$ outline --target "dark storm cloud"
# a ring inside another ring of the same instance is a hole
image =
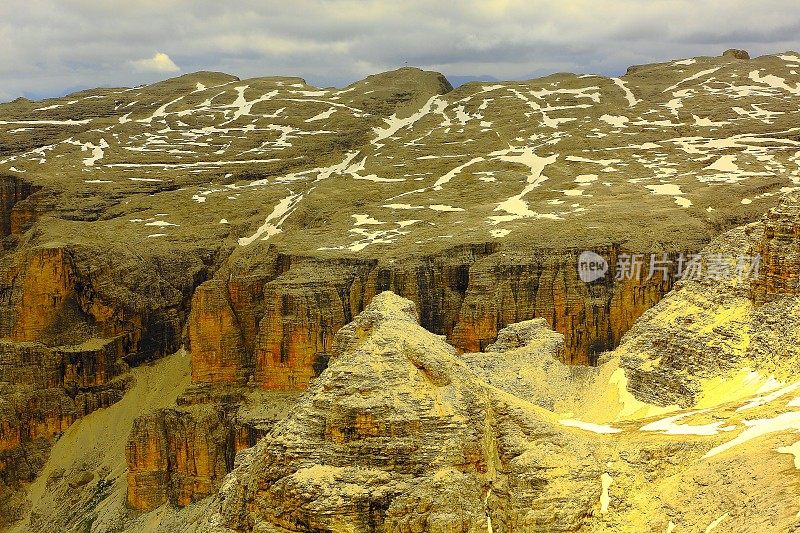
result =
[[[221,70],[244,77],[278,74],[300,76],[318,85],[342,85],[372,73],[408,64],[438,70],[453,76],[483,75],[504,79],[519,79],[559,71],[618,74],[631,64],[698,55],[715,55],[730,47],[747,48],[754,55],[800,48],[800,13],[794,0],[769,0],[758,2],[731,0],[686,1],[584,0],[538,1],[499,0],[477,1],[378,1],[322,0],[221,2],[217,0],[4,0],[0,5],[0,101],[15,97],[57,95],[75,88],[140,84],[195,70]]]

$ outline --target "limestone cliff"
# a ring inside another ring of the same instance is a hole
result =
[[[168,501],[174,505],[186,506],[197,498],[211,494],[223,476],[233,468],[234,435],[224,422],[224,414],[219,412],[163,410],[136,419],[126,448],[127,464],[129,468],[127,502],[135,509],[151,510]]]
[[[182,342],[182,330],[193,287],[205,278],[209,266],[190,258],[178,259],[168,268],[156,269],[162,259],[157,257],[144,261],[140,253],[111,248],[101,255],[95,247],[51,243],[43,246],[25,245],[0,257],[0,479],[12,492],[19,488],[19,482],[32,480],[47,457],[49,447],[73,422],[99,408],[108,406],[119,400],[126,390],[128,367],[177,350]]]
[[[128,368],[121,360],[121,345],[112,340],[107,343],[66,347],[56,349],[33,343],[0,342],[0,390],[3,394],[0,400],[0,479],[10,485],[21,479],[32,480],[45,459],[48,446],[52,438],[60,434],[77,419],[99,408],[108,406],[121,398],[126,389],[127,379],[120,374]]]
[[[593,364],[601,352],[614,348],[635,320],[673,287],[675,271],[649,278],[646,268],[634,278],[616,281],[613,269],[606,279],[588,285],[577,277],[577,251],[533,250],[529,253],[503,252],[493,245],[473,246],[450,249],[444,254],[412,260],[397,260],[387,264],[375,261],[320,262],[314,259],[277,255],[272,272],[260,276],[246,273],[229,275],[229,281],[213,280],[201,285],[195,295],[187,331],[193,356],[193,379],[198,383],[253,383],[268,389],[304,389],[325,367],[331,351],[335,332],[363,310],[375,294],[388,289],[417,303],[420,310],[420,322],[427,330],[444,336],[462,351],[473,352],[485,349],[508,324],[540,317],[567,338],[561,359],[572,364]],[[620,249],[600,249],[613,265]]]
[[[189,356],[183,352],[165,357],[152,365],[143,365],[130,371],[129,386],[124,396],[109,406],[82,417],[63,431],[44,461],[38,474],[27,487],[26,496],[18,498],[14,507],[18,521],[12,525],[4,525],[3,530],[15,533],[45,533],[53,531],[76,532],[95,531],[157,531],[161,522],[161,532],[188,530],[192,521],[203,509],[197,505],[190,505],[173,518],[166,508],[160,517],[142,516],[126,507],[126,444],[136,416],[143,411],[161,409],[172,405],[190,383]]]
[[[783,199],[781,203],[766,214],[759,229],[753,233],[757,240],[753,247],[755,252],[761,259],[759,276],[752,285],[753,299],[757,305],[778,298],[782,295],[800,295],[800,195],[794,194]]]
[[[416,304],[422,328],[449,341],[472,372],[467,388],[484,391],[488,386],[547,410],[583,408],[570,383],[593,388],[609,377],[634,411],[702,404],[710,375],[751,371],[789,381],[797,337],[794,304],[797,223],[785,204],[749,236],[739,231],[712,245],[711,251],[761,251],[764,276],[753,283],[675,283],[675,272],[616,280],[614,263],[625,253],[692,253],[729,228],[757,220],[784,192],[800,185],[796,154],[797,54],[790,52],[746,59],[739,53],[638,66],[621,78],[561,74],[521,82],[471,83],[453,89],[441,74],[408,68],[369,77],[342,89],[313,87],[297,77],[242,79],[206,71],[129,89],[94,89],[43,102],[22,100],[0,105],[0,220],[3,242],[0,254],[0,448],[1,504],[18,509],[25,483],[35,476],[55,439],[88,413],[119,400],[128,384],[127,371],[189,346],[194,387],[178,404],[144,414],[131,436],[131,502],[141,508],[194,501],[216,491],[235,451],[256,443],[280,417],[254,416],[248,396],[313,388],[331,360],[346,358],[334,335],[387,289]],[[560,358],[499,349],[506,326],[541,318],[564,338],[544,342]],[[576,276],[576,256],[587,249],[604,256],[612,267],[605,279],[586,284]],[[562,365],[603,362],[601,353],[614,348],[643,312],[645,317],[607,364],[598,371]],[[674,287],[679,288],[657,313],[644,313]],[[569,392],[563,395],[538,384],[550,380]],[[483,486],[480,477],[468,477],[464,486]]]
[[[141,511],[151,511],[168,502],[174,506],[183,507],[217,493],[224,476],[232,470],[236,453],[252,446],[272,429],[276,422],[284,417],[297,398],[296,394],[253,390],[239,387],[224,387],[192,386],[177,398],[177,405],[144,413],[134,419],[126,445],[127,485],[126,502],[129,507]]]

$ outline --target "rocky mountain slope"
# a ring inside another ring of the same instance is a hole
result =
[[[60,440],[32,491],[47,483],[55,497],[39,499],[22,530],[43,531],[60,518],[65,530],[81,530],[63,506],[77,503],[95,531],[265,531],[790,531],[800,526],[796,486],[798,447],[797,308],[800,289],[797,285],[800,196],[789,195],[761,221],[726,232],[703,249],[704,254],[767,249],[771,259],[751,282],[733,270],[713,284],[702,278],[686,280],[639,320],[618,349],[604,355],[598,368],[563,364],[564,338],[540,318],[507,326],[483,353],[463,353],[420,326],[416,304],[387,291],[380,294],[353,321],[336,332],[330,365],[301,397],[275,397],[273,391],[245,402],[239,417],[257,419],[249,410],[270,406],[272,423],[253,447],[241,447],[228,477],[208,476],[209,458],[225,454],[225,416],[186,407],[205,389],[188,389],[189,370],[186,355],[168,356],[152,370],[135,369],[135,384],[124,400],[74,424]],[[74,445],[102,441],[104,420],[118,420],[132,431],[123,451],[118,431],[116,444]],[[153,512],[131,510],[154,492],[164,491]],[[134,402],[157,411],[134,419],[130,408]],[[162,392],[147,376],[161,376],[161,384],[174,383],[174,392]],[[213,498],[182,499],[210,490]],[[218,401],[233,388],[217,389]]]
[[[273,428],[325,411],[321,406],[304,407],[332,374],[324,369],[354,356],[336,341],[377,296],[388,290],[415,303],[421,329],[412,323],[410,336],[432,349],[432,363],[447,375],[470,369],[451,389],[469,400],[469,407],[449,398],[438,418],[426,420],[414,404],[402,413],[423,424],[399,430],[398,437],[461,412],[452,433],[475,449],[465,463],[448,451],[439,460],[485,497],[485,435],[496,440],[496,415],[571,443],[583,434],[562,428],[553,412],[583,414],[596,423],[608,423],[619,414],[591,400],[623,393],[626,415],[642,416],[712,402],[707,382],[722,373],[754,392],[766,384],[756,379],[790,380],[796,312],[784,296],[796,286],[796,208],[790,200],[763,224],[729,234],[707,253],[761,253],[763,275],[751,285],[734,280],[681,281],[670,297],[658,304],[678,281],[677,259],[694,254],[725,229],[757,220],[784,195],[800,187],[796,111],[800,95],[800,55],[789,52],[752,59],[730,54],[633,67],[621,78],[565,74],[524,82],[465,84],[454,91],[440,74],[408,68],[369,77],[343,89],[318,89],[294,77],[242,80],[220,73],[198,73],[132,89],[97,89],[42,102],[20,100],[0,105],[0,521],[37,529],[56,504],[26,499],[29,489],[56,470],[49,449],[81,419],[101,418],[137,389],[134,368],[187,348],[191,355],[191,383],[162,405],[145,406],[123,435],[126,470],[123,499],[119,469],[77,468],[81,501],[104,500],[108,486],[119,504],[114,517],[159,508],[166,528],[174,506],[191,508],[217,492],[241,451],[274,438]],[[560,518],[536,510],[528,522],[514,513],[543,495],[521,490],[518,500],[502,500],[503,518],[489,508],[464,523],[483,529],[492,517],[494,529],[532,523],[585,528],[590,498]],[[215,525],[238,528],[255,521],[279,526],[340,521],[320,501],[318,513],[273,517],[270,509],[230,518],[250,495],[223,493]],[[376,467],[367,452],[348,474],[378,485],[387,506],[413,478],[438,483],[411,457],[411,472]],[[588,284],[575,273],[578,256],[588,249],[608,260],[608,275]],[[371,488],[344,514],[350,519],[412,527],[377,503],[369,519],[361,514]],[[669,257],[667,269],[623,271],[624,260]],[[372,420],[342,421],[342,446],[372,428]],[[412,371],[402,345],[387,360],[397,373]],[[375,437],[392,436],[391,409],[383,408]],[[525,402],[524,415],[498,414],[496,402]],[[610,361],[598,369],[563,365],[602,362],[643,314]],[[240,480],[258,479],[265,459],[251,455],[255,468]],[[428,401],[439,385],[421,383],[420,400]],[[567,493],[584,479],[565,472]],[[274,493],[271,501],[294,506],[291,495]],[[519,331],[505,327],[536,318],[544,319]],[[323,434],[314,453],[332,453]],[[506,429],[536,442],[536,431]],[[266,486],[292,473],[275,470]],[[56,475],[53,487],[76,484]],[[310,462],[299,455],[286,469]],[[112,526],[98,517],[96,532]],[[544,323],[564,338],[543,332]],[[310,392],[292,409],[301,390]]]
[[[731,231],[713,242],[704,252],[731,251],[743,247],[770,248],[779,267],[763,271],[755,288],[733,276],[718,284],[687,281],[646,314],[594,375],[577,376],[559,361],[564,339],[536,320],[508,327],[485,353],[460,356],[444,340],[419,328],[413,303],[386,292],[375,297],[365,311],[337,334],[338,355],[285,421],[239,459],[240,463],[223,483],[212,513],[198,530],[211,532],[254,531],[789,531],[800,527],[796,488],[800,423],[797,340],[800,287],[795,283],[763,288],[768,279],[795,280],[800,266],[796,256],[799,196],[792,196],[759,224]],[[778,228],[794,228],[788,247],[775,248]],[[487,360],[506,368],[509,360],[526,362],[508,371],[485,371]],[[645,401],[671,395],[676,403],[665,408]],[[751,289],[770,303],[749,297]],[[559,410],[572,407],[569,417]]]

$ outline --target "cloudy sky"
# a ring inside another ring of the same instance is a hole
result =
[[[698,55],[716,55],[730,47],[745,48],[753,55],[800,49],[800,8],[796,0],[527,0],[446,1],[442,0],[237,0],[0,0],[0,102],[20,96],[34,98],[61,95],[78,89],[101,86],[131,86],[199,70],[217,70],[244,77],[271,75],[297,75],[318,86],[343,86],[366,75],[407,65],[436,70],[457,81],[463,76],[489,76],[499,79],[525,79],[559,71],[610,74],[622,74],[628,65]]]

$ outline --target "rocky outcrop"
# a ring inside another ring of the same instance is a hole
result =
[[[597,368],[563,364],[564,336],[552,330],[543,318],[512,324],[500,331],[496,342],[490,345],[482,352],[460,354],[463,359],[474,373],[487,383],[512,395],[551,411],[570,410],[569,403],[577,400],[576,392],[586,389],[597,374]]]
[[[199,530],[205,533],[229,533],[237,531],[469,532],[558,531],[661,531],[681,527],[698,531],[741,520],[762,530],[790,529],[797,519],[780,500],[785,486],[796,474],[789,456],[778,462],[775,450],[791,454],[793,449],[778,444],[797,440],[783,430],[796,425],[797,407],[777,393],[732,403],[724,396],[708,407],[647,420],[616,420],[610,425],[563,419],[530,400],[580,390],[592,402],[608,402],[610,410],[621,409],[609,394],[618,387],[600,373],[583,382],[562,373],[570,368],[555,359],[564,339],[545,327],[543,320],[524,322],[503,330],[487,352],[460,355],[442,339],[418,327],[414,303],[387,292],[377,295],[362,314],[337,334],[332,362],[289,415],[254,447],[241,453]],[[549,362],[551,368],[537,376],[523,373],[534,360],[539,365]],[[518,380],[540,387],[527,397]]]
[[[730,57],[735,59],[744,60],[750,60],[750,55],[746,50],[740,49],[729,49],[722,53],[722,57]]]
[[[754,247],[756,255],[760,257],[759,274],[752,284],[753,298],[758,305],[783,295],[800,295],[800,195],[795,193],[786,197],[781,204],[767,213],[758,229],[752,230],[757,241]]]
[[[454,528],[465,531],[524,529],[547,523],[555,530],[570,530],[582,524],[593,499],[576,492],[554,523],[544,516],[547,499],[560,497],[557,490],[549,490],[522,472],[523,464],[544,458],[533,450],[524,459],[519,455],[525,447],[510,436],[517,431],[547,439],[554,445],[571,449],[568,436],[557,436],[548,426],[547,417],[530,404],[532,411],[524,415],[508,395],[482,382],[443,340],[419,327],[415,305],[387,291],[373,298],[367,309],[337,335],[338,356],[285,421],[241,457],[241,464],[222,489],[220,511],[209,519],[207,528],[224,527],[242,531],[271,526],[291,530],[336,531],[345,525],[354,531],[448,531]],[[577,457],[562,464],[563,475],[582,483],[597,475]],[[537,323],[527,340],[539,339],[542,334]],[[560,347],[545,340],[542,349]]]
[[[724,233],[703,250],[702,272],[707,272],[698,278],[680,282],[673,293],[644,314],[624,339],[616,354],[620,355],[628,380],[628,388],[637,398],[654,404],[687,407],[694,405],[712,392],[702,389],[705,380],[738,372],[745,364],[752,370],[792,380],[797,370],[798,342],[800,334],[795,325],[798,319],[796,306],[800,276],[800,196],[793,194],[787,196],[759,222]]]
[[[235,450],[235,437],[222,412],[200,408],[196,409],[165,409],[137,418],[126,447],[126,457],[129,470],[127,500],[131,507],[141,510],[151,510],[168,501],[174,505],[184,506],[215,491],[225,474],[232,469]]]

